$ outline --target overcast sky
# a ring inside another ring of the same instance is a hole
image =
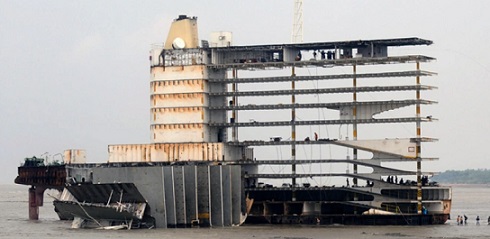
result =
[[[87,149],[88,162],[106,162],[108,144],[149,143],[149,70],[148,53],[152,43],[162,43],[166,37],[171,21],[180,14],[197,16],[200,38],[205,40],[212,31],[233,31],[234,45],[278,43],[290,43],[293,11],[293,0],[251,0],[245,1],[217,0],[199,1],[191,0],[169,1],[165,0],[129,1],[46,1],[0,0],[0,168],[4,171],[0,176],[0,183],[12,183],[17,173],[17,168],[25,157],[40,156],[45,152],[54,155],[70,148]],[[429,82],[439,87],[431,99],[440,103],[433,107],[434,116],[440,119],[429,136],[441,139],[435,147],[441,160],[433,163],[438,170],[476,168],[488,168],[489,157],[486,144],[490,130],[490,110],[486,104],[489,100],[488,91],[490,87],[490,51],[488,42],[490,38],[490,0],[461,1],[404,1],[382,0],[375,1],[321,0],[305,0],[304,13],[304,42],[411,37],[434,40],[434,45],[417,49],[420,54],[436,57],[437,61],[428,65],[428,69],[440,74]]]

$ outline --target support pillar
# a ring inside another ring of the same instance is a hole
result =
[[[235,108],[238,104],[238,98],[235,94],[232,98],[232,116],[233,122],[229,122],[232,123],[233,123],[232,130],[232,141],[234,142],[238,142],[238,126],[237,128],[234,124],[238,122],[238,113],[235,109]],[[238,83],[234,82],[233,84],[232,82],[232,92],[235,93],[238,91]],[[238,77],[238,70],[236,69],[232,69],[233,79],[237,79]]]
[[[39,208],[37,204],[36,197],[35,189],[33,185],[28,191],[29,203],[28,201],[29,213],[29,220],[38,220],[39,218]]]
[[[296,76],[295,72],[295,68],[293,65],[292,70],[292,72],[291,77],[292,75],[291,86],[292,91],[291,98],[291,102],[292,106],[291,113],[291,142],[292,140],[291,149],[291,159],[293,160],[292,167],[292,172],[293,176],[292,181],[292,189],[293,187],[292,196],[292,201],[296,201],[296,195],[295,191],[296,183],[296,163],[294,162],[296,159],[296,139],[295,110],[295,82],[294,77]]]
[[[43,203],[44,195],[43,195],[46,188],[42,187],[39,187],[31,186],[28,191],[28,198],[29,216],[29,220],[38,220],[39,218],[39,207],[43,205]]]
[[[354,102],[353,111],[353,120],[354,118],[353,125],[353,140],[356,141],[357,139],[357,91],[356,93],[357,85],[357,80],[356,75],[357,71],[355,63],[353,66],[353,76],[354,74],[353,81],[353,90],[354,88],[353,97],[353,104]],[[353,160],[357,160],[358,158],[358,150],[354,148],[353,151]],[[353,164],[353,173],[356,175],[358,172],[358,166],[357,164]],[[353,180],[353,184],[354,186],[358,186],[358,179],[354,177]]]
[[[419,101],[421,97],[420,92],[420,88],[417,88],[416,93],[417,104],[416,105],[416,115],[417,119],[416,124],[416,138],[417,136],[416,144],[416,148],[417,170],[417,212],[420,216],[422,213],[422,183],[421,176],[422,178],[421,167],[421,123],[420,118],[421,110]],[[420,86],[420,76],[417,75],[416,80],[417,87],[418,86]],[[420,71],[420,62],[416,61],[416,67],[417,71]]]
[[[353,141],[357,141],[358,137],[357,120],[357,78],[356,76],[357,72],[357,68],[355,64],[353,66],[353,90],[354,88],[353,95],[353,104],[354,102],[353,111],[353,120],[354,118],[353,127]],[[357,187],[358,185],[358,180],[357,176],[358,172],[358,166],[357,164],[353,164],[353,172],[356,177],[353,178],[353,186]],[[355,147],[353,150],[353,159],[354,161],[358,160],[358,151]],[[358,201],[359,199],[358,194],[354,193],[353,201]],[[357,206],[354,210],[354,214],[357,214]]]

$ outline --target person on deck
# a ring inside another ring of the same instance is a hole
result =
[[[302,57],[302,55],[300,51],[299,51],[295,59],[297,61],[301,61]]]
[[[327,54],[327,58],[328,60],[332,60],[334,57],[333,58],[333,53],[330,51],[328,51]]]

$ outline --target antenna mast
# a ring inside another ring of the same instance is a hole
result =
[[[292,39],[292,43],[302,43],[303,41],[303,0],[295,0],[294,3],[294,13],[293,20]]]

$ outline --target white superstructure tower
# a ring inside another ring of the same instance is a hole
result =
[[[173,22],[163,49],[158,59],[163,66],[154,66],[151,70],[151,137],[152,143],[163,143],[216,142],[223,141],[222,134],[218,129],[209,127],[207,122],[214,121],[223,122],[226,118],[224,112],[211,115],[207,109],[210,103],[207,95],[213,86],[221,87],[215,83],[212,87],[204,80],[209,77],[224,78],[226,71],[214,71],[210,74],[203,63],[205,59],[205,51],[198,49],[197,23],[195,18],[181,16]]]
[[[151,144],[137,145],[109,145],[109,162],[164,162],[187,161],[229,161],[253,157],[246,153],[244,147],[234,146],[225,146],[224,142],[227,140],[226,127],[210,126],[210,123],[227,123],[226,110],[210,111],[209,106],[223,106],[227,104],[226,97],[209,97],[209,92],[226,92],[226,83],[209,83],[207,79],[226,78],[226,68],[209,70],[206,65],[212,61],[209,46],[199,47],[197,24],[197,18],[181,15],[173,21],[166,40],[163,45],[153,47],[150,57],[151,65],[150,90],[150,107],[151,121],[150,130]],[[231,33],[224,33],[217,35],[219,46],[229,46],[231,42]]]

